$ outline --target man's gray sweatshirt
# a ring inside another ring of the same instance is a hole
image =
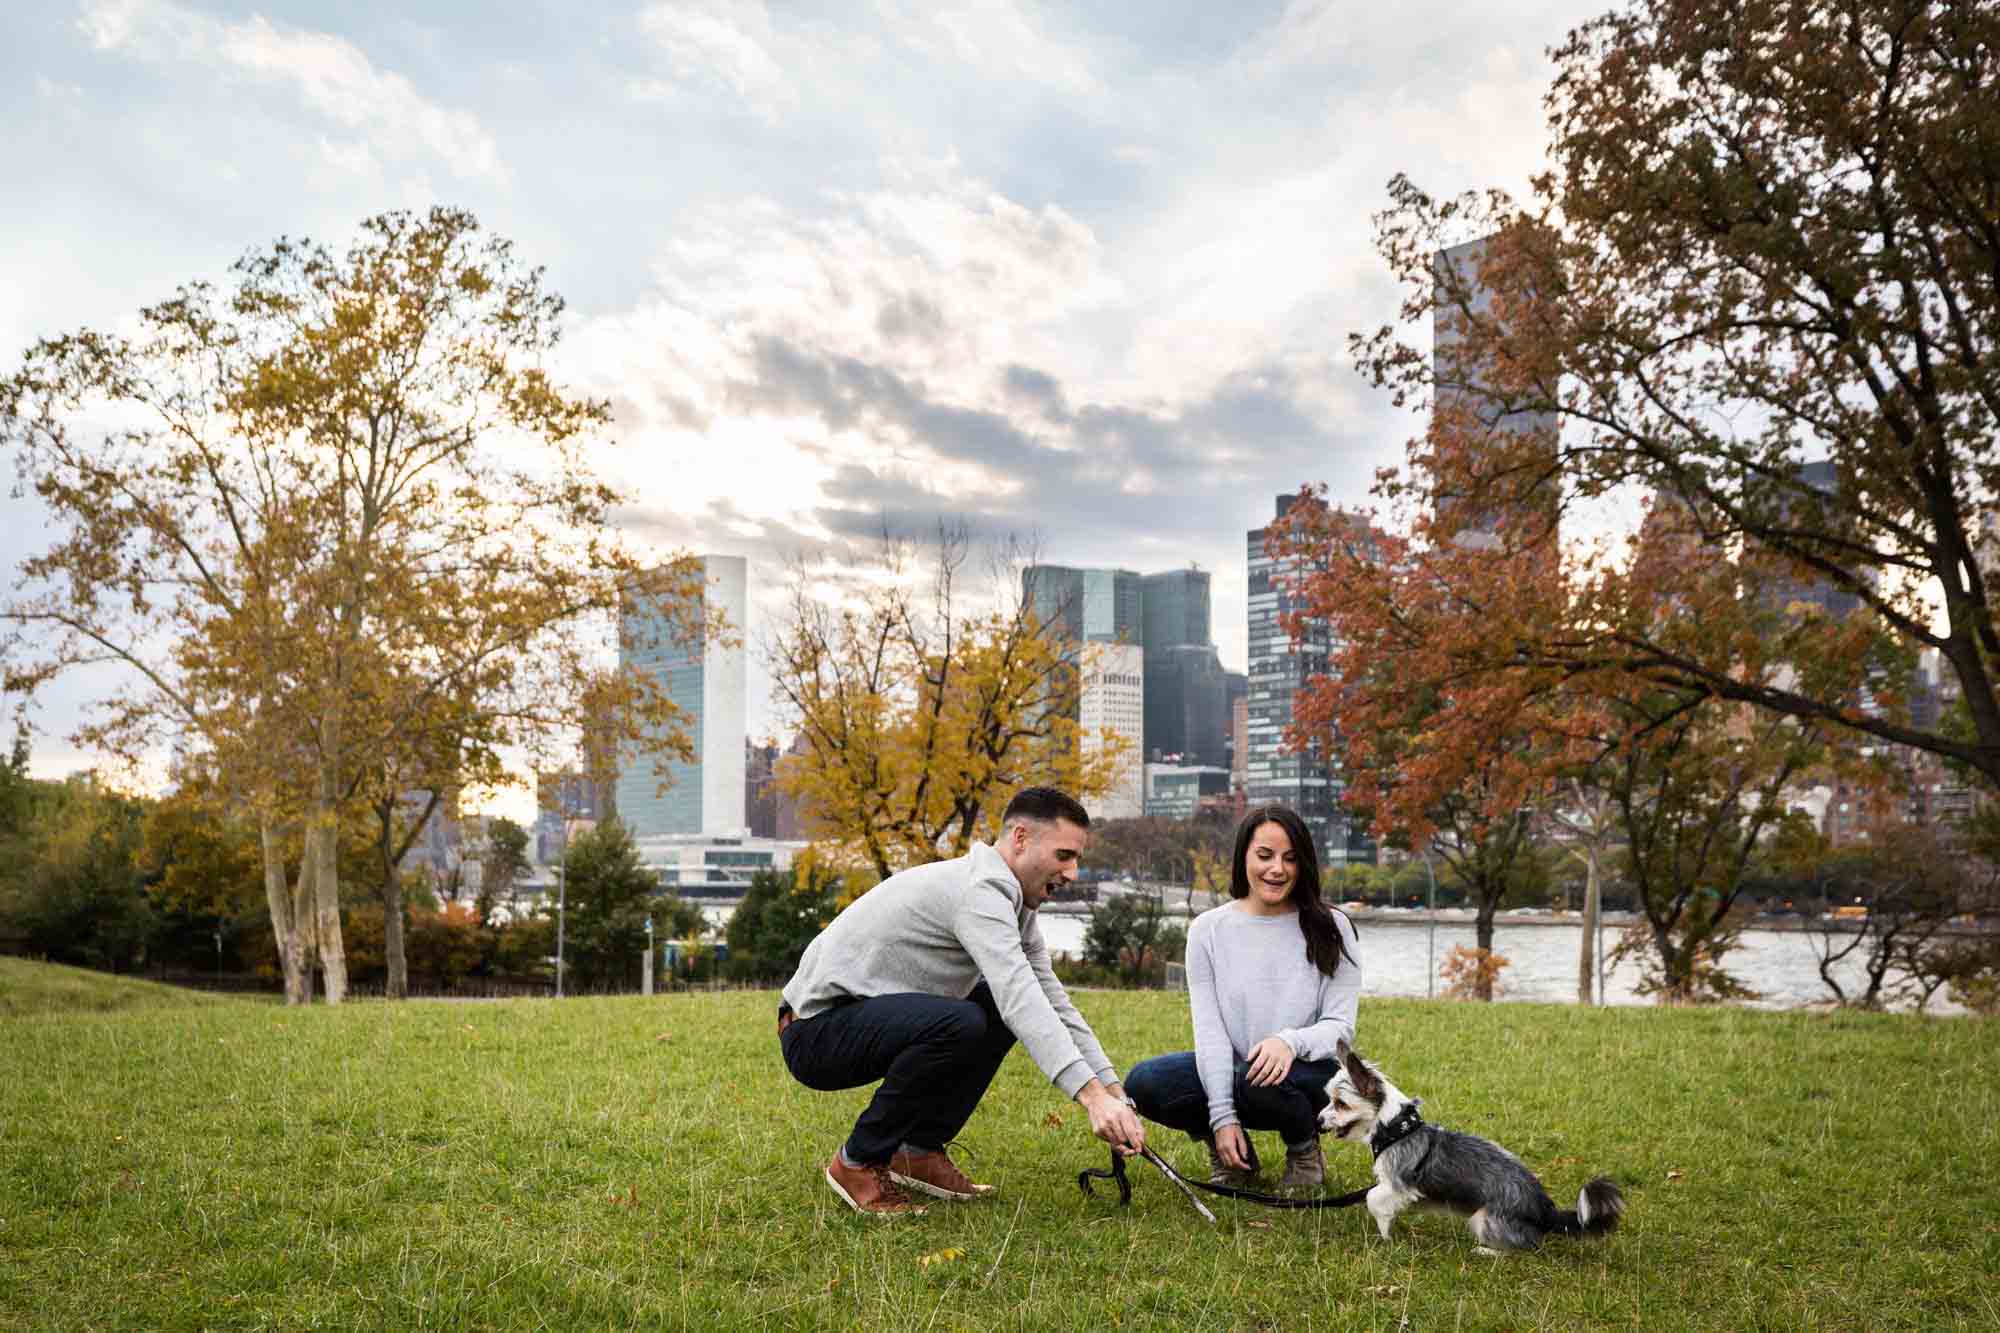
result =
[[[845,1000],[912,992],[965,999],[982,979],[987,982],[1001,1017],[1037,1065],[1064,1094],[1072,1097],[1094,1076],[1108,1085],[1118,1078],[1099,1043],[1053,973],[1035,913],[1025,907],[1019,881],[994,848],[976,841],[966,856],[910,869],[889,877],[849,906],[809,945],[782,997],[800,1019],[809,1019]]]

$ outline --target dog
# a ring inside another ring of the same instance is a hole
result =
[[[1582,1187],[1575,1211],[1559,1210],[1538,1179],[1519,1159],[1488,1139],[1427,1124],[1419,1113],[1420,1099],[1409,1097],[1384,1078],[1378,1069],[1341,1042],[1335,1049],[1341,1068],[1327,1086],[1328,1101],[1319,1118],[1320,1128],[1337,1138],[1368,1142],[1374,1154],[1375,1185],[1367,1192],[1366,1205],[1385,1241],[1398,1214],[1414,1204],[1465,1215],[1479,1253],[1489,1255],[1536,1248],[1548,1233],[1600,1237],[1615,1230],[1625,1205],[1616,1183],[1601,1175]]]

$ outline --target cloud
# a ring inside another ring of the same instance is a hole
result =
[[[831,571],[870,559],[882,532],[917,539],[958,520],[984,545],[1025,538],[1051,560],[1160,570],[1196,561],[1216,571],[1215,627],[1226,660],[1241,661],[1244,534],[1270,521],[1274,495],[1319,480],[1358,500],[1407,430],[1343,363],[1323,321],[1242,317],[1243,335],[1175,307],[1117,270],[1150,261],[1146,251],[1117,248],[1067,211],[1013,201],[949,160],[884,163],[880,189],[823,192],[804,209],[753,197],[689,215],[653,263],[657,290],[627,314],[584,321],[566,347],[599,391],[615,395],[627,477],[640,489],[625,526],[659,547],[743,554],[770,566],[803,554]],[[1279,310],[1325,293],[1297,291],[1272,284],[1264,298]]]
[[[1105,92],[1086,45],[1060,39],[1048,31],[1029,7],[1002,3],[933,3],[929,0],[917,0],[913,3],[883,3],[880,8],[887,26],[931,64],[976,67],[1002,83],[1043,87],[1073,96],[1094,97]]]
[[[506,184],[510,175],[493,138],[471,113],[441,106],[422,96],[405,76],[377,68],[361,50],[343,38],[328,33],[278,26],[258,14],[240,23],[226,23],[164,0],[96,0],[86,6],[77,24],[96,49],[159,62],[184,62],[221,70],[291,91],[307,111],[363,139],[325,154],[325,160],[350,170],[372,173],[376,157],[406,159],[411,144],[420,145],[458,177]]]
[[[685,92],[726,91],[761,120],[774,124],[799,102],[795,71],[788,73],[772,50],[775,39],[769,12],[761,0],[677,0],[648,7],[636,18],[639,31],[654,43],[666,61],[668,79],[638,79],[631,84],[631,94],[642,100],[665,100]]]

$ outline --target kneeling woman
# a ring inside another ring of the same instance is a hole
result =
[[[1353,1042],[1362,975],[1353,925],[1323,901],[1316,853],[1310,832],[1294,812],[1278,805],[1251,810],[1237,830],[1230,892],[1233,901],[1198,916],[1188,932],[1185,958],[1196,1049],[1145,1060],[1127,1072],[1126,1089],[1140,1114],[1209,1145],[1212,1182],[1247,1189],[1257,1181],[1258,1159],[1245,1130],[1276,1130],[1286,1147],[1280,1190],[1316,1189],[1325,1180],[1316,1119],[1336,1070],[1335,1042]]]

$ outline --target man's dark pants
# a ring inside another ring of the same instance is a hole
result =
[[[898,994],[848,1001],[807,1019],[794,1019],[780,1029],[780,1044],[788,1069],[801,1084],[819,1091],[843,1090],[881,1081],[844,1147],[849,1160],[859,1164],[886,1163],[902,1145],[928,1150],[941,1149],[959,1133],[983,1095],[1016,1037],[1001,1019],[988,986],[982,981],[965,1000],[921,994]]]

